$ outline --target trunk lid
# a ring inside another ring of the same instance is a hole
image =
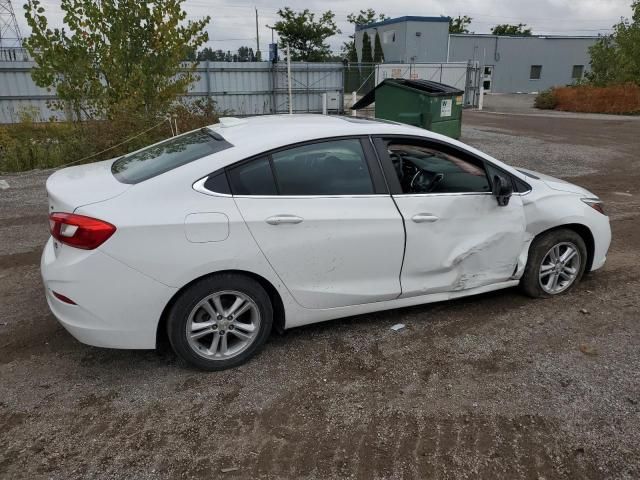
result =
[[[46,186],[49,202],[49,211],[73,213],[77,208],[90,204],[104,201],[115,197],[123,193],[132,186],[120,182],[112,175],[111,166],[115,159],[95,163],[65,168],[54,173],[47,179]]]

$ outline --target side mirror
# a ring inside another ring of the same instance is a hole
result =
[[[513,192],[513,186],[511,180],[501,175],[495,175],[493,180],[493,194],[496,198],[497,202],[499,206],[507,206],[509,202],[511,196]]]

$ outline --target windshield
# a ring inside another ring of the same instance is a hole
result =
[[[203,127],[202,129],[169,139],[163,142],[124,156],[115,161],[111,168],[112,172],[116,179],[123,183],[134,184],[141,182],[206,156],[232,147],[232,145],[219,135]]]

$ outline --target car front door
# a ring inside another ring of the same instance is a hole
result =
[[[402,297],[433,293],[464,290],[502,282],[513,277],[525,240],[525,222],[521,196],[513,195],[506,206],[499,206],[492,191],[493,166],[453,146],[414,137],[395,137],[391,138],[378,138],[375,142],[395,201],[403,217],[406,231],[406,250],[401,275]],[[510,181],[508,174],[503,172]]]
[[[393,299],[401,294],[399,277],[404,249],[404,232],[402,219],[389,193],[369,138],[333,139],[291,146],[242,163],[226,171],[236,203],[258,245],[285,285],[299,304],[310,309],[332,308]]]

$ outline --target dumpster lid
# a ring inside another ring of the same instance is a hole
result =
[[[375,101],[375,94],[376,90],[384,85],[394,85],[415,90],[419,90],[421,94],[429,96],[441,96],[464,95],[463,91],[457,88],[437,82],[425,80],[391,79],[385,79],[361,98],[361,99],[352,106],[352,110],[357,110],[366,107]]]

